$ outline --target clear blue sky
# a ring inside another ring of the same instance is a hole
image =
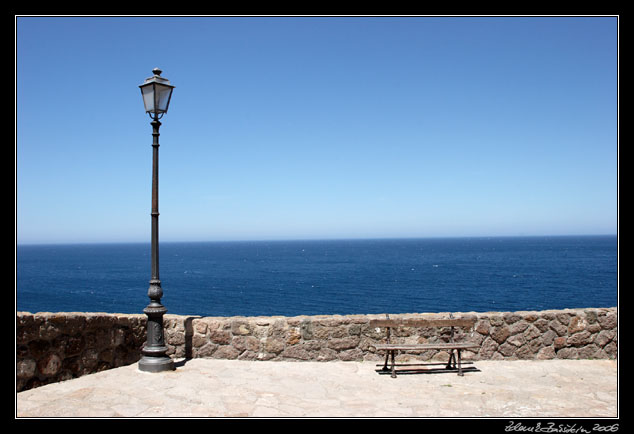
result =
[[[165,241],[585,234],[611,234],[617,231],[617,108],[618,38],[616,17],[16,17],[16,231],[18,243],[133,242],[150,240],[152,132],[138,86],[157,66],[176,87],[160,132],[160,240]]]

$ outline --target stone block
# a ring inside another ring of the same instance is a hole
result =
[[[548,347],[543,347],[537,354],[535,358],[538,360],[547,360],[556,358],[556,353],[553,347],[551,346],[546,346]]]
[[[544,318],[540,318],[536,320],[533,324],[539,331],[543,333],[549,330],[549,320],[548,320]]]
[[[209,331],[208,335],[210,342],[220,345],[226,345],[231,342],[232,336],[230,332],[223,330],[214,329]]]
[[[598,346],[603,347],[613,340],[616,335],[616,331],[614,330],[601,330],[597,335],[594,341]]]
[[[506,326],[497,326],[491,331],[490,336],[499,344],[501,344],[506,341],[506,340],[510,335],[510,331],[508,327]]]
[[[203,321],[199,320],[194,320],[193,323],[193,328],[196,333],[202,334],[204,335],[207,331],[207,323]]]
[[[264,343],[264,350],[269,353],[278,354],[284,350],[285,346],[284,342],[280,339],[272,338],[267,338]]]
[[[312,323],[310,320],[306,319],[300,322],[300,330],[301,338],[305,340],[309,340],[313,338],[312,329]]]
[[[592,344],[578,348],[578,357],[582,359],[594,359],[596,354],[599,350],[599,347],[593,344]]]
[[[236,336],[238,337],[233,337],[231,345],[240,352],[249,351],[254,352],[258,352],[260,348],[260,343],[259,339],[253,336]]]
[[[490,324],[495,327],[501,326],[505,323],[504,322],[503,316],[499,315],[491,315],[489,319]]]
[[[491,358],[497,350],[499,345],[490,337],[485,339],[480,348],[479,354],[480,358],[485,360]]]
[[[587,325],[586,319],[580,316],[574,316],[570,321],[568,327],[568,334],[572,334],[585,330],[585,329]]]
[[[531,325],[524,331],[524,336],[529,340],[533,340],[543,335],[541,333],[535,326]]]
[[[311,357],[311,353],[304,348],[303,345],[297,345],[285,349],[281,354],[282,358],[286,358],[304,360],[310,360],[312,356]]]
[[[562,359],[578,359],[579,357],[578,349],[573,347],[567,347],[561,349],[557,351],[557,358]]]
[[[526,343],[526,339],[522,334],[518,334],[510,337],[505,341],[517,347],[520,347]]]
[[[192,357],[200,357],[202,358],[207,357],[211,357],[211,356],[216,350],[219,346],[216,344],[210,343],[208,342],[200,347],[196,347],[192,349]]]
[[[482,335],[485,335],[489,334],[490,328],[490,323],[487,321],[482,320],[477,322],[474,328],[476,332]]]
[[[510,357],[513,356],[517,348],[513,345],[509,343],[506,342],[499,346],[497,351],[501,354],[506,357]]]
[[[327,346],[332,349],[339,351],[354,348],[359,344],[360,339],[358,337],[350,336],[349,337],[339,338],[332,338],[327,342]]]
[[[352,336],[360,336],[361,334],[361,324],[350,324],[352,325],[348,326],[348,334]]]
[[[587,331],[582,331],[572,335],[567,338],[567,344],[574,346],[580,346],[588,344],[592,341],[592,337],[593,337],[591,333]]]
[[[598,317],[598,320],[601,326],[604,330],[616,329],[617,325],[617,317],[616,313],[612,312],[608,312],[606,315]]]
[[[229,345],[219,346],[216,350],[212,355],[213,358],[220,359],[237,359],[240,353],[237,349]]]
[[[557,350],[566,347],[567,343],[567,338],[565,337],[556,337],[553,342],[554,348]]]
[[[60,358],[57,354],[53,353],[49,353],[40,359],[37,365],[38,370],[42,375],[47,376],[53,376],[57,374],[61,368],[62,362]]]
[[[530,346],[531,345],[525,345],[521,346],[516,350],[514,355],[518,358],[524,360],[528,360],[533,359],[535,358],[535,354]]]
[[[566,312],[560,312],[556,314],[555,313],[555,317],[558,322],[563,325],[566,326],[568,325],[571,319],[570,313]]]
[[[16,372],[17,378],[22,379],[27,379],[33,377],[35,374],[37,366],[35,360],[31,359],[25,359],[17,361],[16,366]]]
[[[248,321],[244,320],[235,320],[231,322],[231,333],[234,335],[247,335],[251,334],[251,326]]]
[[[549,330],[542,334],[542,341],[543,345],[552,345],[554,341],[554,340],[557,336],[556,332],[552,330]]]
[[[523,332],[527,329],[529,325],[526,321],[521,320],[515,322],[510,325],[509,330],[511,335],[515,335]]]
[[[354,349],[351,349],[339,352],[339,360],[346,361],[359,361],[363,359],[363,353],[360,349],[356,348],[352,348]]]
[[[561,323],[560,321],[556,320],[551,320],[549,324],[550,329],[554,330],[558,335],[559,336],[563,336],[567,335],[567,326]]]
[[[288,337],[286,343],[290,346],[295,345],[299,343],[301,339],[301,334],[299,330],[297,329],[291,329],[288,334]]]
[[[513,324],[522,319],[522,317],[516,313],[512,312],[508,312],[503,314],[504,321],[509,325]]]
[[[99,358],[99,354],[97,350],[93,348],[89,348],[82,353],[81,358],[82,365],[88,368],[93,368],[97,366]]]

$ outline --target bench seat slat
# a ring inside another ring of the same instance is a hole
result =
[[[373,327],[452,327],[450,326],[459,327],[473,327],[476,321],[475,319],[469,319],[463,318],[465,319],[376,319],[370,321],[370,326]]]
[[[441,343],[419,344],[378,344],[373,346],[378,350],[416,350],[439,349],[458,349],[479,348],[479,345],[465,342],[466,343]]]

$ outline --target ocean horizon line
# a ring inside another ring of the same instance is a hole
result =
[[[218,239],[196,240],[159,240],[160,244],[211,243],[250,243],[279,242],[325,242],[348,241],[372,241],[427,240],[460,239],[499,239],[506,238],[510,239],[533,238],[564,238],[601,237],[618,237],[618,233],[598,233],[594,234],[529,234],[507,235],[449,235],[427,236],[412,236],[338,237],[308,238],[301,237],[295,238],[264,238],[242,239]],[[149,244],[152,242],[148,239],[147,241],[76,241],[42,242],[16,242],[14,247],[39,246],[60,246],[83,245],[112,245],[135,244]]]

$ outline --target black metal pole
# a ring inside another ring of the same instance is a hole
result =
[[[165,344],[163,328],[163,316],[167,311],[160,300],[163,295],[159,274],[158,229],[158,167],[159,129],[161,125],[158,119],[158,115],[155,115],[151,123],[153,130],[153,134],[152,198],[151,221],[151,277],[148,293],[151,302],[143,311],[147,316],[147,339],[142,351],[143,356],[138,365],[139,370],[149,372],[159,372],[174,369],[174,364],[171,358],[166,355],[167,348]]]

